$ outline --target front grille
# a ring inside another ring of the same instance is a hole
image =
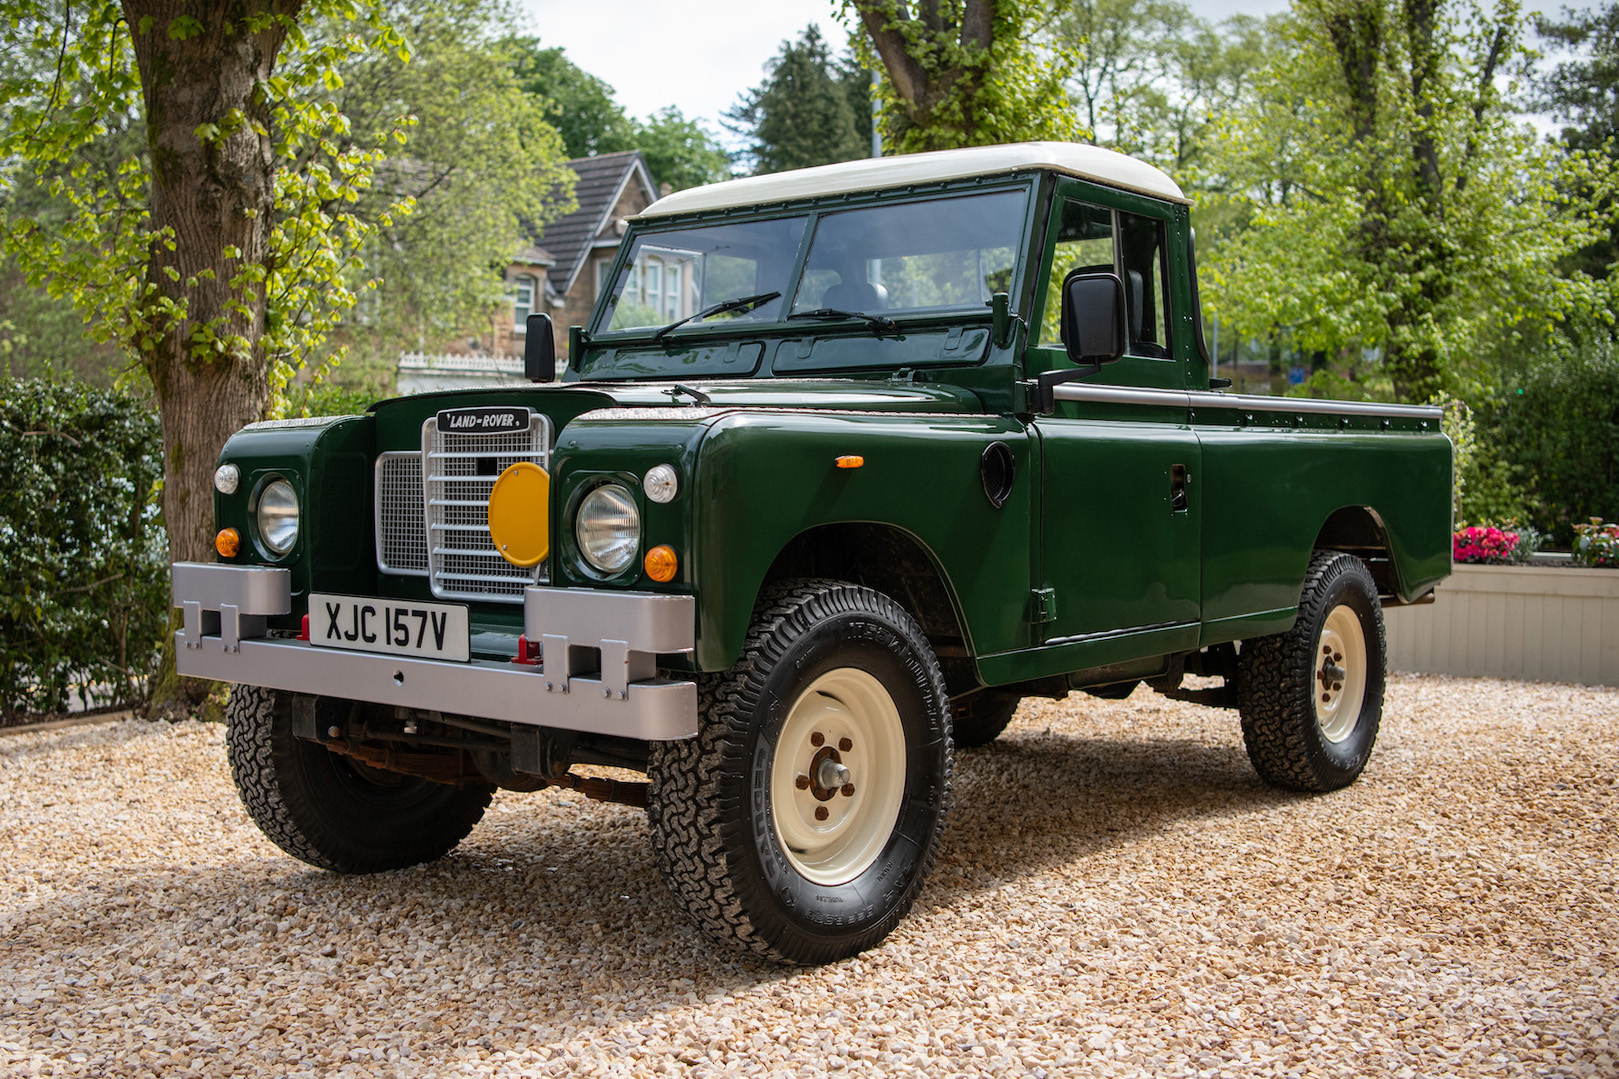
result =
[[[429,571],[429,564],[420,453],[392,451],[379,455],[376,465],[376,544],[378,568],[386,574],[426,576]]]
[[[546,580],[544,564],[527,569],[510,565],[497,551],[489,534],[487,510],[490,493],[498,476],[515,462],[529,461],[549,471],[549,422],[543,414],[530,412],[527,429],[488,434],[439,430],[436,416],[422,426],[428,567],[433,594],[445,598],[520,603],[525,586]]]

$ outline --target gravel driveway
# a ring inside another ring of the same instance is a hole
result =
[[[489,815],[457,852],[433,866],[355,880],[315,872],[281,855],[250,825],[230,785],[219,726],[122,722],[0,737],[0,1075],[186,1076],[674,1074],[1322,1076],[1614,1075],[1619,1072],[1619,905],[1615,887],[1619,691],[1405,676],[1393,678],[1380,748],[1359,784],[1329,797],[1293,797],[1260,787],[1246,760],[1233,714],[1166,701],[1143,689],[1124,702],[1027,703],[1001,743],[958,755],[956,800],[941,862],[911,916],[880,949],[814,971],[763,967],[718,953],[684,923],[656,877],[640,812],[556,792],[499,795]]]

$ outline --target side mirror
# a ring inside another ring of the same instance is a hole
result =
[[[1126,302],[1124,285],[1120,277],[1112,273],[1083,273],[1077,271],[1068,275],[1063,282],[1060,321],[1060,335],[1070,360],[1079,365],[1093,367],[1118,360],[1126,352]]]
[[[1126,300],[1123,282],[1117,274],[1073,271],[1063,281],[1059,330],[1068,357],[1077,367],[1040,373],[1034,381],[1032,406],[1036,413],[1050,415],[1056,407],[1056,386],[1097,373],[1103,364],[1114,362],[1124,355],[1128,346]]]
[[[531,382],[550,382],[556,378],[556,353],[553,323],[549,315],[542,313],[532,313],[527,316],[524,350],[524,375]]]

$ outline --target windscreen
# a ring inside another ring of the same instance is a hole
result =
[[[795,315],[824,309],[871,314],[946,312],[963,309],[982,310],[993,293],[1009,289],[1025,215],[1027,192],[1018,190],[866,208],[823,215],[819,217],[806,266],[791,309]]]
[[[609,301],[595,334],[657,329],[727,302],[785,291],[808,219],[798,216],[778,219],[719,224],[639,235],[611,288]],[[712,315],[713,319],[747,318],[765,323],[780,317],[782,300],[779,296]]]

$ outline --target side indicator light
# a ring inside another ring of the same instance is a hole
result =
[[[836,458],[836,467],[840,469],[857,469],[863,467],[864,463],[864,457],[860,455],[844,455]]]
[[[678,566],[677,555],[669,545],[658,545],[648,551],[644,560],[644,568],[648,577],[659,583],[666,583],[674,579]]]
[[[240,535],[234,528],[226,528],[217,533],[215,539],[215,547],[219,555],[226,558],[233,558],[237,556],[240,550]]]

